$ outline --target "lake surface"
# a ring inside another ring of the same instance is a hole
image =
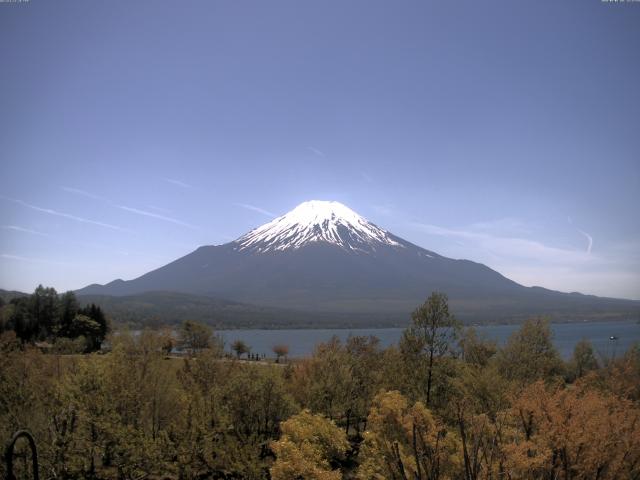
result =
[[[373,328],[369,329],[299,329],[277,330],[218,330],[225,343],[225,349],[229,350],[229,345],[235,340],[241,339],[250,346],[252,353],[273,357],[272,346],[279,344],[289,345],[289,357],[303,357],[311,354],[316,344],[327,341],[335,335],[343,341],[350,336],[367,336],[371,335],[379,337],[382,348],[397,343],[404,329],[400,328]],[[623,354],[633,344],[640,341],[640,324],[632,320],[627,321],[566,323],[551,325],[554,336],[554,342],[563,358],[570,358],[576,343],[584,338],[590,341],[598,354],[606,358]],[[479,334],[483,334],[502,345],[514,331],[518,330],[519,325],[491,325],[475,327]],[[613,335],[617,340],[610,340]]]

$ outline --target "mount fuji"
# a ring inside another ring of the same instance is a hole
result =
[[[557,292],[538,287],[524,287],[482,264],[466,260],[451,259],[413,244],[375,225],[341,203],[324,201],[307,201],[285,214],[249,232],[232,242],[216,246],[204,246],[175,261],[132,280],[116,280],[105,285],[92,284],[76,292],[79,296],[103,297],[121,297],[162,292],[195,295],[296,313],[303,323],[306,314],[318,318],[356,318],[358,324],[389,325],[406,323],[409,313],[433,291],[448,293],[453,311],[467,321],[513,321],[533,315],[551,315],[557,318],[585,318],[630,315],[639,316],[640,302]]]

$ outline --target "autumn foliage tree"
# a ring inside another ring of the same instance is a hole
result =
[[[541,380],[525,388],[514,401],[511,411],[515,438],[504,446],[506,471],[513,478],[524,478],[599,479],[640,478],[640,408],[628,400],[591,390],[584,390],[577,388],[547,387]]]
[[[340,462],[344,460],[349,444],[343,431],[332,422],[321,415],[315,415],[305,410],[281,424],[282,435],[279,440],[271,443],[271,447],[277,457],[270,471],[272,480],[339,480],[343,477],[339,468]]]
[[[412,406],[400,392],[392,391],[379,394],[375,397],[369,416],[360,455],[361,464],[358,470],[358,479],[371,479],[382,480],[390,478],[420,480],[448,478],[455,471],[457,462],[456,453],[459,442],[455,435],[447,430],[444,424],[437,420],[429,409],[419,401]]]
[[[276,355],[276,362],[280,363],[279,362],[281,357],[285,357],[286,358],[289,353],[289,349],[288,345],[282,344],[277,344],[279,345],[274,345],[272,350]]]

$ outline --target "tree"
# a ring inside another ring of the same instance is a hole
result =
[[[360,425],[365,422],[375,394],[379,391],[382,380],[380,372],[382,359],[379,339],[374,336],[348,336],[345,347],[345,357],[350,374],[346,376],[345,423],[345,431],[348,435],[351,424],[355,427],[357,436],[360,434]]]
[[[160,329],[159,336],[161,349],[165,357],[169,356],[176,345],[176,340],[173,333],[172,329],[168,327],[164,327]]]
[[[598,368],[598,363],[591,343],[587,339],[582,339],[575,345],[571,362],[574,372],[574,374],[578,379],[588,372]]]
[[[57,335],[63,337],[72,337],[72,326],[73,320],[80,309],[76,296],[72,291],[68,291],[60,297],[60,304],[59,311],[60,315],[59,324]]]
[[[279,363],[279,361],[281,357],[285,357],[285,360],[289,352],[289,348],[288,345],[280,344],[273,346],[273,351],[276,355],[276,363]]]
[[[338,468],[339,462],[344,459],[349,444],[343,431],[336,426],[333,422],[320,415],[313,415],[308,410],[304,410],[281,424],[282,435],[279,440],[271,443],[271,447],[276,456],[276,460],[270,470],[272,480],[297,480],[302,478],[306,480],[340,480],[342,475]]]
[[[636,402],[640,401],[640,342],[636,342],[622,357],[614,359],[606,364],[605,368],[592,371],[579,380],[581,383],[595,389],[603,390],[607,390],[620,397],[628,399]]]
[[[507,379],[517,381],[524,384],[532,382],[538,379],[547,379],[562,372],[562,362],[553,342],[553,337],[548,320],[540,318],[526,320],[519,330],[512,334],[505,345],[499,352],[497,356],[498,365]]]
[[[458,442],[453,433],[447,433],[444,427],[420,401],[410,406],[406,398],[397,391],[379,393],[375,398],[367,422],[367,430],[364,434],[364,440],[361,446],[360,465],[357,474],[357,479],[368,480],[372,479],[379,480],[391,479],[434,480],[454,477],[450,474],[455,467]]]
[[[8,329],[11,329],[15,331],[16,335],[23,343],[35,340],[40,330],[40,328],[36,318],[34,318],[29,307],[29,297],[14,298],[10,304],[12,307],[9,319],[7,323]]]
[[[450,353],[460,328],[460,324],[449,311],[447,295],[435,291],[425,302],[412,313],[412,325],[405,331],[401,342],[411,345],[411,349],[427,356],[427,371],[426,404],[430,405],[434,370],[438,359]]]
[[[179,332],[179,343],[183,349],[188,351],[193,355],[204,349],[210,348],[211,344],[212,331],[209,326],[193,321],[187,320],[182,323]]]
[[[485,366],[467,362],[461,363],[459,372],[453,382],[455,393],[449,397],[446,410],[442,413],[447,416],[448,422],[457,426],[464,469],[464,480],[488,480],[494,478],[502,478],[500,463],[503,458],[501,447],[502,440],[506,435],[507,416],[504,412],[509,406],[509,384],[495,367],[495,361]]]
[[[506,455],[506,478],[526,478],[599,479],[640,478],[640,409],[630,401],[591,390],[585,391],[577,388],[547,387],[541,380],[526,387],[514,400],[512,408],[513,423],[517,426],[514,441],[504,447]]]
[[[88,352],[94,351],[100,348],[101,341],[100,336],[101,328],[98,322],[86,315],[81,314],[77,314],[74,318],[71,325],[71,337],[74,338],[84,337],[86,340],[86,346],[85,351]]]
[[[497,352],[497,347],[496,342],[482,337],[478,335],[476,329],[472,327],[463,329],[461,337],[458,342],[461,352],[461,356],[464,361],[471,364],[479,366],[485,366],[489,361]]]
[[[338,337],[334,336],[327,342],[316,345],[312,356],[303,360],[294,366],[292,378],[292,393],[302,406],[323,414],[332,420],[341,419],[346,413],[348,409],[350,384],[352,380],[349,364],[346,353]]]
[[[298,410],[285,388],[281,369],[273,366],[244,365],[234,365],[235,370],[223,389],[224,396],[229,399],[233,399],[226,406],[229,421],[237,437],[243,442],[254,435],[264,440],[276,438],[280,423]]]
[[[91,338],[93,343],[91,346],[91,351],[99,350],[103,342],[110,330],[110,325],[106,316],[100,307],[92,303],[79,310],[79,313],[87,316],[95,321],[99,326],[97,334]]]
[[[46,288],[40,284],[29,298],[29,309],[32,317],[38,326],[39,331],[38,335],[41,339],[52,334],[57,327],[58,315],[58,298],[56,290],[50,287]]]
[[[236,354],[238,359],[243,355],[248,353],[250,352],[250,348],[244,341],[240,340],[237,340],[232,343],[231,347],[233,351],[235,351]]]
[[[32,342],[39,339],[55,340],[61,338],[73,339],[82,336],[87,342],[87,351],[94,351],[100,349],[101,345],[109,331],[110,327],[108,320],[99,306],[92,304],[80,309],[74,293],[69,291],[59,296],[53,288],[45,288],[40,284],[30,296],[14,298],[9,305],[1,309],[3,318],[0,327],[14,330],[19,338],[24,342]],[[96,324],[86,322],[87,318]],[[78,314],[83,317],[78,319]]]

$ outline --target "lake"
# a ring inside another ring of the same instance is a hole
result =
[[[222,330],[218,331],[225,342],[225,348],[229,351],[229,345],[235,340],[241,339],[250,346],[252,353],[273,357],[272,346],[279,344],[289,345],[289,357],[302,357],[310,355],[317,343],[327,341],[334,335],[344,341],[350,336],[366,336],[373,335],[379,338],[382,348],[397,343],[403,333],[403,328],[372,328],[370,329],[329,329],[243,330]],[[560,353],[565,359],[570,357],[577,342],[584,338],[590,341],[599,355],[608,358],[623,354],[634,342],[640,342],[640,324],[633,320],[625,321],[566,323],[551,324],[554,342]],[[484,335],[502,345],[512,333],[518,329],[519,325],[490,325],[475,327],[479,333]],[[617,340],[611,340],[612,335]]]

